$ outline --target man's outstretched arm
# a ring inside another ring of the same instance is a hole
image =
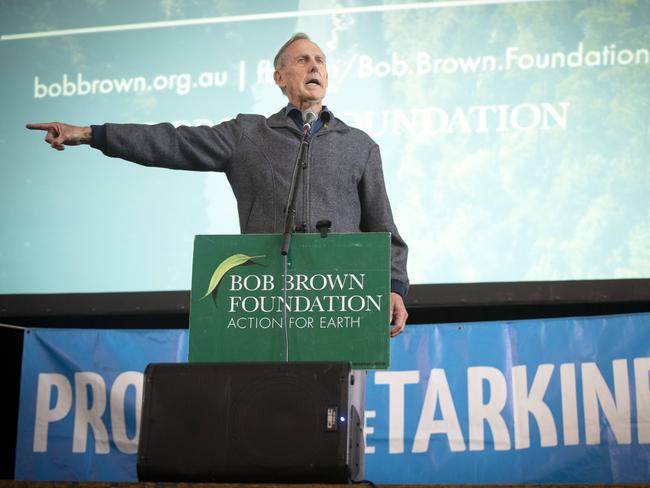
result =
[[[92,131],[90,127],[83,127],[70,125],[58,122],[53,122],[49,123],[32,123],[26,124],[26,128],[33,130],[39,130],[46,131],[45,142],[49,144],[52,148],[59,150],[65,150],[64,145],[73,146],[84,144],[90,144],[92,137]]]
[[[225,171],[235,150],[242,139],[242,125],[236,118],[213,127],[204,126],[190,127],[184,126],[174,127],[171,123],[149,124],[106,124],[81,127],[55,122],[49,123],[27,124],[28,129],[46,131],[45,141],[54,149],[63,150],[65,146],[88,144],[108,156],[122,159],[146,166],[199,171]]]

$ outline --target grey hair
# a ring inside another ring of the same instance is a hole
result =
[[[293,35],[289,40],[282,45],[275,57],[273,64],[276,71],[284,65],[284,53],[289,46],[295,42],[301,40],[306,40],[311,42],[311,40],[307,34],[300,32]]]

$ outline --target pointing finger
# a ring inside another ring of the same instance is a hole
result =
[[[44,130],[46,131],[50,129],[52,125],[52,123],[28,123],[27,125],[26,123],[26,128],[32,130]]]

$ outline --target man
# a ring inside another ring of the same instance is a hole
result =
[[[308,163],[300,182],[296,204],[296,220],[298,231],[316,232],[315,223],[323,219],[332,220],[332,232],[391,231],[392,276],[390,301],[391,337],[403,332],[408,315],[403,300],[408,288],[408,279],[406,270],[407,246],[401,238],[394,223],[385,188],[378,146],[362,131],[351,128],[335,117],[323,104],[328,85],[326,59],[320,48],[304,34],[298,33],[282,46],[274,60],[274,80],[289,100],[288,106],[268,119],[257,115],[243,115],[214,127],[174,127],[170,124],[147,125],[131,124],[105,124],[101,126],[81,127],[58,123],[28,124],[27,128],[47,131],[45,141],[59,151],[67,145],[89,144],[109,156],[122,158],[142,165],[191,170],[225,172],[236,197],[242,233],[283,233],[284,208],[289,190],[295,157],[302,137],[302,113],[309,109],[319,115],[311,130]]]
[[[320,48],[302,33],[295,35],[281,47],[274,61],[274,80],[290,101],[286,108],[268,118],[257,115],[242,115],[214,127],[174,127],[170,124],[147,125],[133,124],[105,124],[101,126],[79,127],[60,123],[28,124],[28,128],[48,131],[44,140],[57,150],[63,150],[65,145],[89,144],[111,157],[118,157],[144,165],[191,170],[225,172],[237,200],[241,233],[282,233],[284,229],[284,208],[290,187],[295,158],[303,135],[302,113],[311,108],[318,116],[311,129],[307,167],[303,170],[297,195],[295,220],[300,231],[316,232],[316,222],[325,219],[331,220],[333,232],[391,231],[391,293],[390,297],[391,337],[404,331],[407,315],[403,300],[408,288],[406,265],[408,248],[397,232],[386,193],[378,145],[361,131],[351,128],[335,117],[323,104],[328,84],[326,60]],[[357,378],[350,391],[351,401],[363,420],[364,410],[365,372],[356,372]],[[358,479],[364,477],[363,457],[361,455]]]

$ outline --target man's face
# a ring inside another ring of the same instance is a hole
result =
[[[314,105],[320,106],[322,101],[325,96],[328,84],[328,77],[324,55],[317,45],[305,39],[301,39],[292,43],[285,51],[283,55],[283,65],[274,73],[274,78],[279,87],[283,89],[292,104],[301,110]]]

